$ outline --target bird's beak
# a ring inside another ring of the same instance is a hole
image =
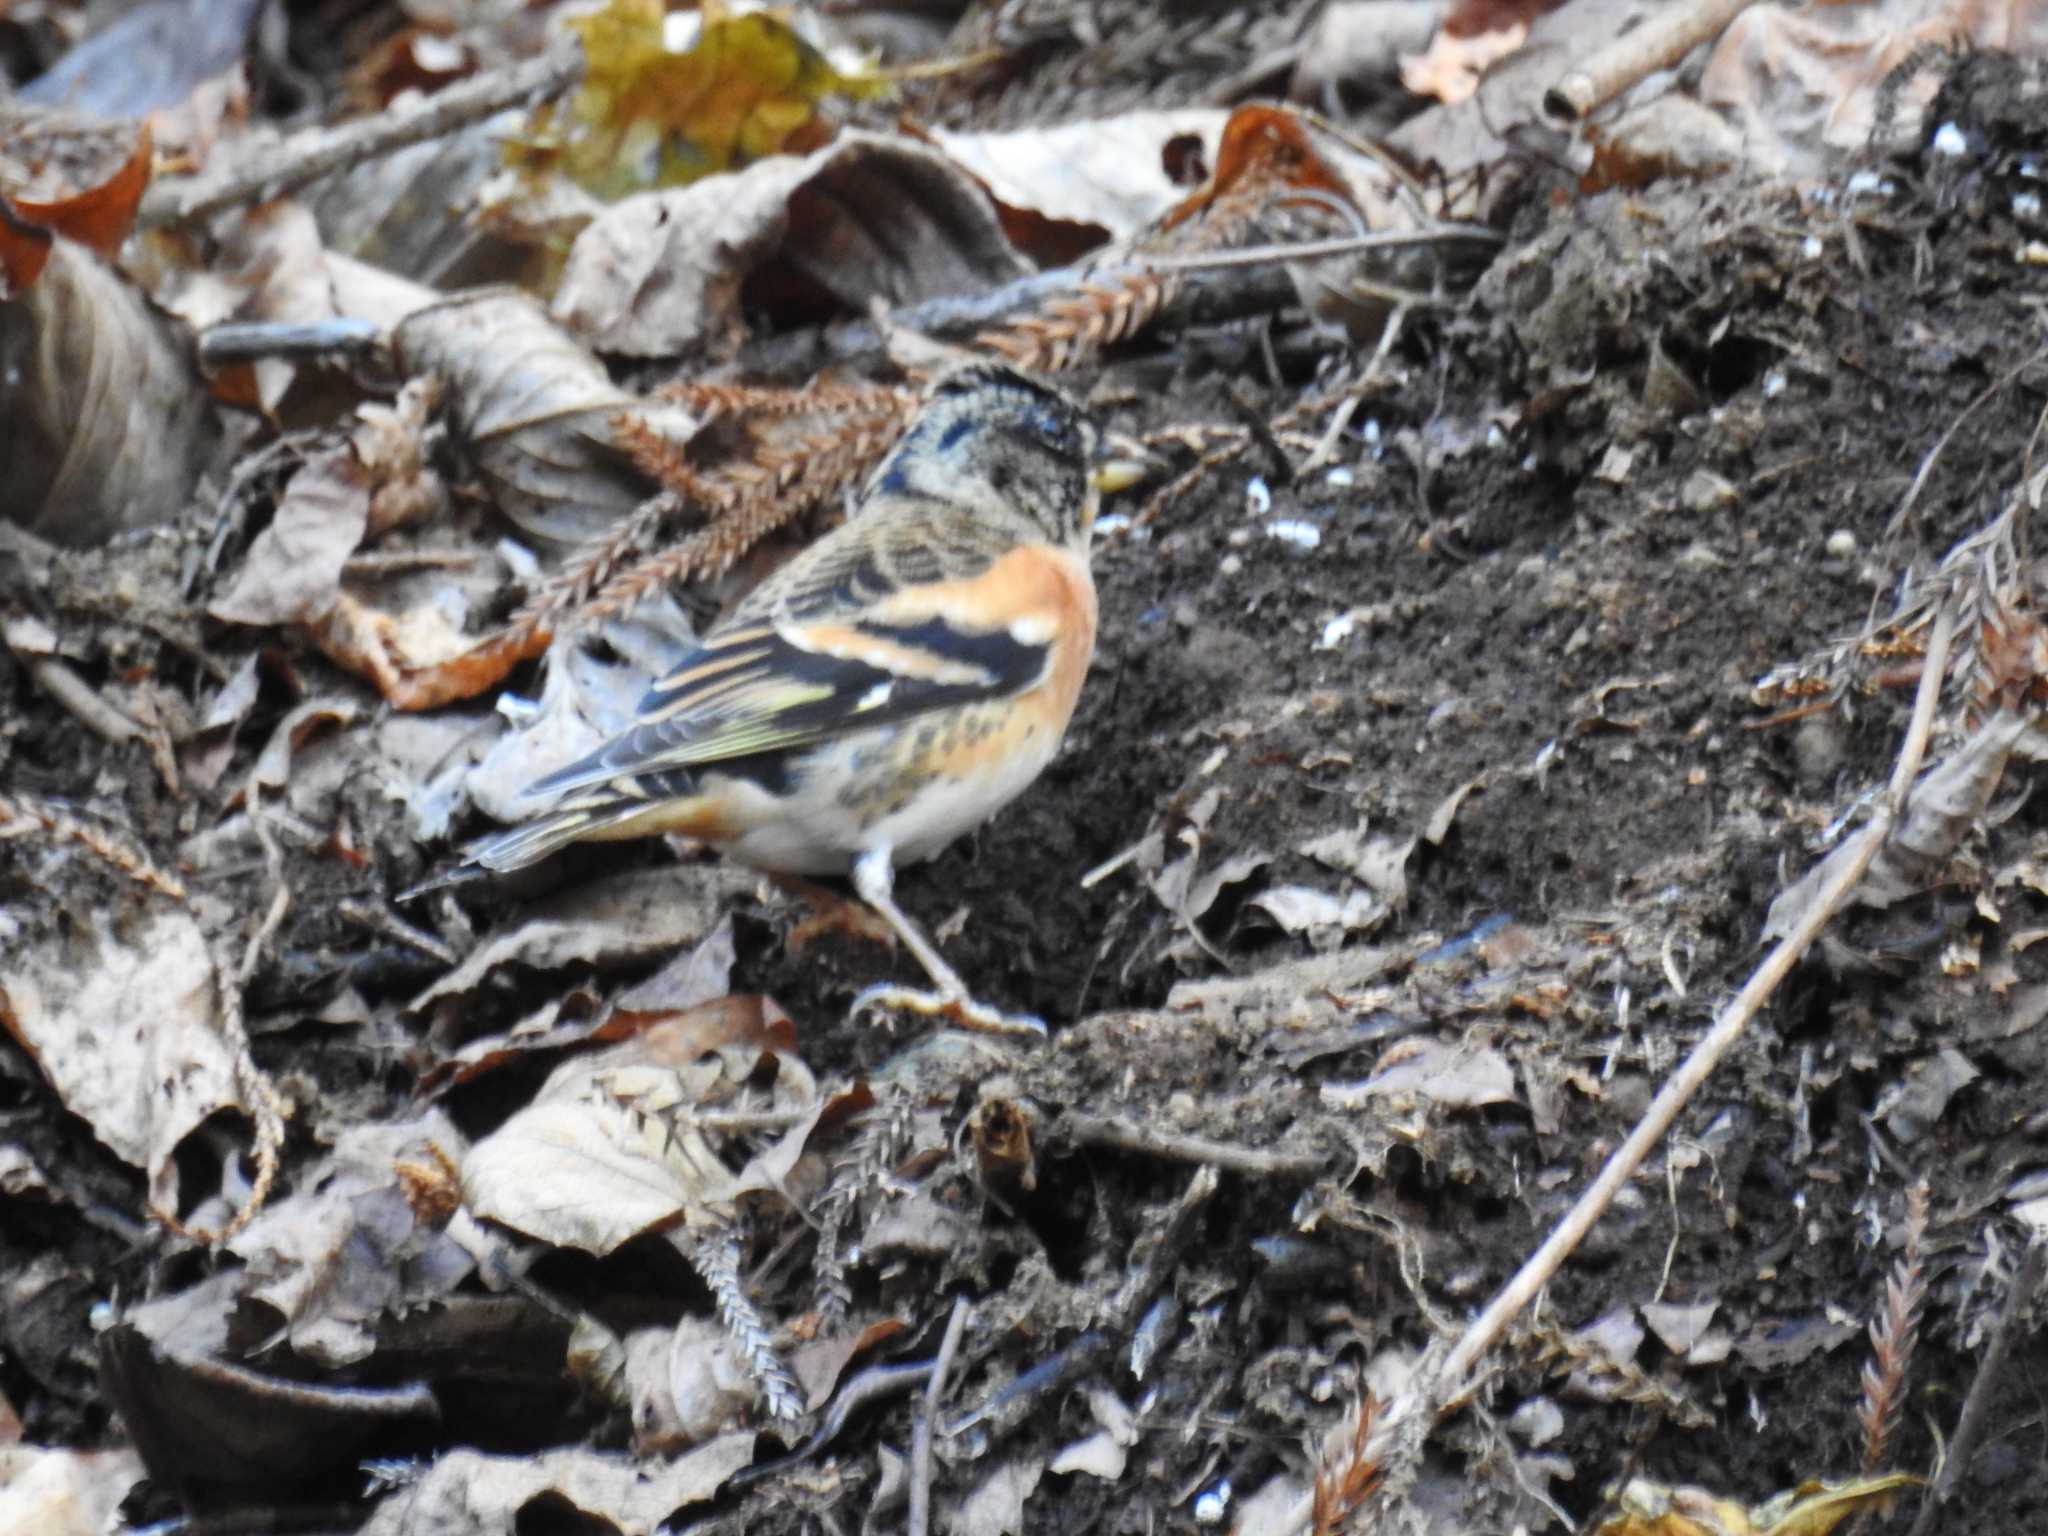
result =
[[[1142,481],[1148,473],[1148,466],[1139,460],[1126,458],[1116,458],[1105,461],[1096,467],[1092,475],[1092,483],[1097,491],[1106,495],[1129,489]]]

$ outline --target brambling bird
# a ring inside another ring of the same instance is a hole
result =
[[[1038,777],[1060,746],[1091,659],[1098,620],[1088,544],[1102,489],[1122,482],[1121,465],[1096,473],[1097,430],[1069,398],[1003,365],[971,364],[939,379],[904,436],[872,475],[849,519],[776,570],[643,697],[633,725],[582,760],[535,783],[529,793],[564,795],[550,811],[469,849],[469,862],[494,871],[525,867],[571,842],[678,833],[764,871],[800,876],[850,873],[859,896],[884,918],[929,975],[933,991],[878,984],[857,997],[852,1014],[890,1007],[945,1015],[973,1028],[1043,1033],[1043,1023],[980,1004],[893,898],[895,868],[927,859],[1014,799]]]

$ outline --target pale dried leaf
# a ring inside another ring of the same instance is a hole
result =
[[[680,189],[640,194],[614,204],[579,236],[554,299],[553,316],[604,352],[636,357],[691,355],[737,338],[741,291],[745,278],[772,258],[787,262],[858,314],[875,300],[897,306],[939,296],[978,293],[1025,274],[1029,266],[1009,247],[987,198],[969,176],[940,152],[906,139],[850,130],[808,157],[775,156]]]
[[[1900,1082],[1880,1096],[1876,1112],[1900,1141],[1909,1146],[1925,1137],[1946,1111],[1953,1096],[1982,1075],[1961,1051],[1945,1046],[1932,1055],[1911,1063]]]
[[[100,1536],[115,1526],[118,1507],[145,1472],[138,1454],[129,1448],[90,1452],[23,1444],[0,1445],[0,1530],[15,1536]]]
[[[41,276],[27,292],[0,306],[0,503],[0,515],[53,542],[77,546],[98,544],[118,531],[166,522],[185,510],[219,433],[208,398],[173,322],[150,307],[141,293],[82,247],[57,238]]]
[[[1399,1043],[1383,1055],[1371,1079],[1355,1084],[1328,1083],[1321,1089],[1324,1102],[1338,1108],[1357,1108],[1375,1098],[1435,1104],[1447,1108],[1473,1108],[1516,1101],[1513,1069],[1505,1056],[1490,1047],[1413,1038]]]
[[[1766,175],[1797,178],[1825,175],[1851,155],[1870,150],[1884,79],[1919,46],[2003,50],[2037,58],[2048,51],[2048,9],[2035,5],[1985,5],[1976,0],[1878,0],[1869,4],[1791,7],[1777,4],[1753,6],[1732,20],[1708,56],[1698,89],[1701,101],[1729,117],[1739,133],[1749,170]],[[1891,125],[1893,140],[1873,147],[1880,150],[1920,138],[1920,114],[1940,82],[1941,72],[1927,69],[1900,91]]]
[[[2001,780],[2008,759],[2029,730],[2026,720],[2010,714],[1998,714],[1981,726],[1955,752],[1917,780],[1904,813],[1852,896],[1854,902],[1883,908],[1927,888],[1984,811]],[[1771,943],[1794,930],[1842,864],[1855,856],[1856,840],[1852,836],[1774,900],[1765,921],[1761,940]]]
[[[1023,1507],[1036,1489],[1046,1469],[1043,1462],[1035,1458],[1022,1458],[1002,1463],[984,1477],[977,1487],[959,1504],[941,1507],[937,1527],[948,1536],[1022,1536],[1027,1529]]]
[[[422,993],[410,1006],[417,1011],[440,999],[472,991],[500,966],[515,963],[548,971],[579,962],[601,964],[665,953],[710,934],[719,917],[719,878],[715,869],[703,866],[671,866],[640,870],[578,886],[529,907],[516,928],[489,937],[458,966]]]
[[[518,1113],[473,1149],[463,1164],[464,1201],[475,1215],[495,1220],[555,1246],[572,1247],[602,1256],[638,1236],[686,1221],[693,1211],[704,1221],[729,1212],[736,1181],[701,1138],[688,1131],[676,1134],[657,1117],[636,1114],[603,1097],[538,1103]]]
[[[736,1431],[671,1461],[643,1461],[628,1455],[579,1449],[554,1450],[531,1456],[493,1456],[459,1447],[441,1454],[418,1479],[383,1501],[362,1528],[361,1536],[409,1536],[430,1530],[440,1536],[499,1536],[539,1520],[558,1523],[567,1518],[584,1527],[616,1530],[620,1536],[653,1536],[676,1511],[712,1498],[731,1476],[754,1460],[755,1434]]]
[[[1647,1303],[1641,1309],[1644,1320],[1666,1348],[1681,1358],[1688,1357],[1707,1332],[1718,1309],[1718,1302],[1710,1301],[1696,1304]]]
[[[318,622],[334,607],[345,562],[362,541],[367,527],[370,501],[370,481],[352,447],[344,443],[314,456],[294,473],[268,527],[253,542],[230,589],[208,608],[213,617],[229,622],[268,625]]]
[[[416,1120],[345,1128],[330,1155],[301,1177],[293,1195],[271,1202],[227,1247],[245,1262],[246,1295],[277,1310],[297,1355],[336,1368],[370,1357],[376,1346],[376,1325],[387,1316],[442,1298],[470,1273],[474,1265],[449,1238],[420,1225],[400,1169],[405,1166],[419,1179],[445,1175],[451,1200],[455,1165],[465,1151],[465,1138],[438,1110]]]
[[[632,466],[618,436],[621,420],[638,419],[672,444],[686,444],[699,425],[685,410],[644,400],[614,385],[601,364],[521,293],[492,289],[444,301],[412,313],[393,333],[393,351],[408,375],[432,371],[445,380],[453,420],[466,441],[500,509],[529,536],[556,542],[580,542],[602,532],[645,499],[652,487]]]
[[[1106,119],[998,132],[934,132],[938,144],[1003,204],[1066,223],[1097,226],[1112,240],[1125,239],[1146,230],[1187,197],[1188,187],[1174,180],[1169,170],[1169,145],[1176,157],[1198,150],[1200,165],[1214,165],[1227,111],[1219,108],[1191,108],[1171,111],[1135,111]]]
[[[220,1035],[213,963],[198,925],[184,908],[161,908],[125,915],[100,907],[32,947],[14,944],[0,959],[0,1022],[34,1060],[67,1109],[88,1123],[100,1140],[124,1160],[147,1171],[151,1205],[167,1212],[178,1209],[177,1146],[201,1123],[224,1108],[248,1112],[239,1095],[233,1055]]]

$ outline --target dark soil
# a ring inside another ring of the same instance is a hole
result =
[[[1301,1472],[1369,1364],[1456,1328],[1532,1250],[1753,964],[1770,900],[1818,856],[1827,824],[1891,769],[1914,681],[1873,662],[1839,706],[1792,720],[1798,697],[1755,693],[1774,667],[1817,660],[1891,608],[1897,581],[1985,523],[2024,478],[2044,405],[2038,280],[1991,166],[1929,165],[1854,203],[1682,186],[1531,207],[1468,307],[1414,319],[1327,466],[1284,485],[1256,444],[1145,522],[1099,540],[1102,647],[1065,754],[1022,802],[898,887],[978,990],[1052,1021],[1052,1043],[945,1070],[947,1131],[1001,1101],[1046,1130],[1064,1110],[1259,1149],[1327,1150],[1329,1177],[1224,1175],[1167,1287],[1179,1318],[1141,1382],[1123,1338],[1012,1424],[997,1417],[941,1455],[941,1499],[962,1497],[1003,1457],[1040,1458],[1094,1430],[1080,1382],[1100,1381],[1137,1408],[1141,1436],[1120,1481],[1049,1473],[1027,1508],[1031,1530],[1194,1530],[1197,1497]],[[1419,1494],[1448,1530],[1542,1526],[1529,1486],[1582,1522],[1630,1475],[1749,1499],[1858,1466],[1858,1377],[1913,1180],[1931,1181],[1930,1296],[1894,1453],[1901,1468],[1931,1470],[1972,1379],[2022,1233],[2003,1212],[2014,1178],[2047,1162],[2041,1027],[2013,1010],[2048,967],[2015,945],[2016,988],[1942,961],[1949,949],[2048,925],[2048,900],[2025,882],[2001,884],[1995,925],[1971,901],[1993,871],[2036,855],[2048,814],[2009,785],[2005,815],[1943,890],[1885,912],[1853,913],[1789,983],[1495,1363],[1483,1407],[1439,1429]],[[951,1183],[957,1247],[868,1280],[863,1302],[910,1314],[929,1353],[947,1288],[977,1299],[953,1400],[970,1405],[1105,1326],[1131,1254],[1189,1182],[1188,1165],[1046,1134],[1030,1188]],[[0,1045],[0,1125],[69,1184],[63,1201],[7,1198],[0,1260],[0,1388],[35,1440],[94,1444],[117,1432],[92,1366],[91,1303],[188,1282],[207,1266],[143,1239],[140,1182],[54,1105],[29,1059]],[[1407,904],[1345,942],[1394,955],[1373,975],[1260,1010],[1168,1005],[1176,984],[1309,958],[1252,900],[1287,884],[1343,894],[1346,877],[1300,850],[1332,832],[1417,837],[1454,792],[1476,785],[1407,861]],[[293,847],[294,917],[257,989],[273,1015],[347,977],[375,1004],[409,996],[435,969],[335,915],[344,896],[380,897],[428,867],[369,788],[343,777],[332,795],[373,855],[367,867]],[[7,595],[101,638],[81,665],[101,680],[138,666],[197,696],[201,653],[231,662],[246,637],[201,633],[177,599],[178,556],[208,537],[190,531],[65,565],[61,581]],[[158,850],[217,820],[217,808],[167,794],[140,747],[101,744],[0,655],[6,781],[114,811]],[[785,950],[793,909],[745,896],[736,987],[776,998],[820,1077],[882,1069],[923,1027],[851,1033],[839,1023],[854,990],[912,964],[849,938]],[[1131,436],[1284,411],[1330,379],[1268,376],[1261,350],[1189,345],[1113,362],[1093,384],[1108,427]],[[417,1048],[366,1028],[303,1025],[258,1039],[258,1058],[333,1122],[393,1112],[411,1091]],[[2007,1369],[1958,1530],[2041,1529],[2048,1343],[2032,1332]],[[714,1505],[708,1529],[853,1529],[870,1496],[876,1442],[906,1444],[909,1409],[900,1401],[854,1426],[825,1458]],[[1468,1109],[1345,1108],[1323,1089],[1367,1078],[1395,1035],[1491,1044],[1517,1067],[1518,1102]],[[1716,1302],[1726,1357],[1688,1365],[1651,1335],[1629,1373],[1571,1353],[1577,1329],[1650,1302]],[[1081,877],[1158,829],[1170,857],[1196,825],[1204,870],[1251,852],[1267,859],[1187,925],[1153,894],[1136,859],[1084,888]],[[7,908],[122,899],[83,861],[22,837],[0,844]],[[1981,1074],[1923,1123],[1893,1114],[1901,1087],[1945,1048]],[[365,693],[308,654],[277,651],[267,670],[311,692]],[[503,1025],[566,983],[529,974],[461,1029]],[[456,1106],[472,1130],[515,1108],[531,1079],[472,1090]],[[586,1298],[627,1285],[622,1269],[586,1266],[551,1277]],[[1513,1416],[1540,1399],[1563,1409],[1557,1437],[1532,1445]],[[771,1316],[803,1312],[806,1280],[786,1267],[761,1303]],[[704,1305],[687,1274],[646,1281],[672,1308]],[[525,1430],[534,1445],[575,1441],[586,1423],[568,1416]],[[487,891],[470,902],[482,922],[524,898]],[[1274,534],[1276,519],[1315,529],[1312,549]],[[301,1120],[285,1178],[317,1149]],[[259,876],[211,892],[256,904]],[[147,595],[95,600],[110,580]]]

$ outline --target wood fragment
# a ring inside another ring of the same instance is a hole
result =
[[[581,81],[586,64],[579,44],[569,41],[548,54],[454,84],[408,112],[389,111],[336,126],[306,130],[279,145],[255,146],[244,164],[229,156],[221,169],[195,177],[170,177],[153,184],[143,198],[136,223],[144,230],[187,222],[231,207],[276,200],[327,175],[425,140],[441,137],[505,109],[556,95]]]
[[[1654,72],[1672,66],[1699,45],[1718,36],[1754,0],[1691,0],[1653,12],[1643,23],[1608,42],[1552,86],[1543,96],[1543,112],[1562,125],[1577,123]]]

